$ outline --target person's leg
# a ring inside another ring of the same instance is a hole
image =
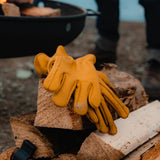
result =
[[[145,75],[145,77],[143,81],[143,84],[146,90],[150,97],[160,98],[160,1],[158,0],[140,0],[140,4],[142,4],[145,10],[146,25],[146,29],[147,47],[146,53],[147,53],[146,61],[147,67],[147,71]]]
[[[96,46],[96,50],[95,54],[97,58],[97,62],[99,63],[108,62],[113,62],[113,64],[116,60],[116,55],[117,43],[119,39],[119,34],[118,30],[119,24],[119,0],[96,0],[97,6],[98,4],[98,9],[101,14],[97,19],[97,26],[98,34],[97,38],[95,42]]]

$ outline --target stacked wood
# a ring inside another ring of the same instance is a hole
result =
[[[16,147],[21,147],[23,140],[28,140],[35,145],[37,149],[34,154],[34,158],[49,158],[53,160],[99,160],[103,159],[108,160],[118,160],[122,158],[125,160],[152,160],[160,157],[160,153],[156,150],[160,150],[160,135],[156,136],[160,130],[160,101],[155,101],[148,104],[148,98],[141,83],[131,75],[117,70],[115,65],[107,63],[101,72],[105,73],[110,81],[116,89],[117,94],[120,98],[128,107],[132,111],[127,119],[118,118],[117,114],[112,109],[112,116],[116,119],[115,123],[118,129],[118,133],[114,135],[105,134],[95,131],[95,126],[84,116],[79,116],[73,112],[71,104],[65,107],[57,107],[52,101],[52,97],[53,93],[46,91],[43,87],[43,83],[44,79],[40,79],[38,89],[37,112],[22,115],[15,117],[11,117],[10,121],[16,144]],[[5,160],[10,160],[9,157],[14,148],[13,148],[0,155],[0,159]],[[133,152],[136,148],[138,151]]]
[[[18,16],[18,18],[21,14],[20,15],[20,11],[19,7],[12,3],[2,3],[4,4],[0,4],[2,12],[3,15],[6,16]]]
[[[25,8],[21,9],[21,13],[26,16],[43,17],[59,17],[61,14],[61,10],[59,9],[55,9],[48,7],[27,7],[29,8]]]
[[[159,101],[155,101],[137,110],[130,113],[129,117],[125,120],[120,118],[120,119],[115,120],[118,129],[118,133],[115,135],[103,134],[99,132],[96,131],[90,134],[83,143],[77,156],[79,160],[97,160],[101,159],[110,160],[118,160],[122,158],[147,141],[151,138],[152,138],[160,132],[160,117],[159,119],[160,111],[160,103]]]
[[[64,107],[58,107],[51,101],[53,93],[51,92],[46,91],[43,87],[43,80],[42,78],[39,82],[38,94],[37,105],[37,112],[34,125],[37,126],[45,127],[58,128],[62,128],[76,130],[81,130],[92,124],[88,125],[89,121],[88,120],[87,121],[85,116],[80,116],[76,114],[72,111],[70,103],[68,106]],[[118,97],[126,104],[130,111],[136,110],[137,109],[148,103],[148,98],[143,87],[140,82],[135,78],[127,73],[117,70],[115,65],[111,64],[108,64],[108,68],[107,66],[102,70],[107,76],[111,83],[115,87]],[[117,113],[111,108],[110,108],[112,115],[114,119],[117,119],[118,117]]]

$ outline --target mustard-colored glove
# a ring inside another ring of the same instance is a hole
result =
[[[90,107],[89,107],[88,111],[87,116],[90,121],[95,124],[97,128],[100,132],[105,133],[109,132],[111,134],[116,134],[117,132],[117,128],[113,120],[112,116],[106,103],[103,97],[102,96],[102,101],[99,108],[94,109]]]
[[[87,116],[91,121],[92,122],[96,125],[98,130],[104,133],[108,132],[111,134],[116,134],[117,132],[117,128],[113,120],[112,116],[108,107],[109,104],[111,108],[112,106],[116,112],[117,112],[119,116],[123,118],[127,118],[129,114],[129,110],[124,104],[115,94],[115,90],[113,86],[110,83],[106,75],[99,71],[97,71],[97,73],[99,77],[99,82],[102,94],[100,107],[95,109],[89,107],[88,111]]]
[[[118,114],[119,116],[123,118],[127,118],[129,114],[129,110],[123,102],[118,98],[114,92],[115,90],[114,88],[110,83],[106,75],[99,71],[97,71],[99,78],[99,85],[100,83],[101,92],[103,96],[107,103],[111,105]]]
[[[39,74],[43,75],[44,74],[48,73],[47,76],[44,81],[43,85],[45,89],[49,91],[54,92],[52,99],[53,102],[58,106],[67,106],[72,95],[74,92],[74,105],[73,109],[76,113],[80,115],[84,115],[87,113],[88,109],[88,102],[93,107],[99,107],[101,99],[101,95],[97,72],[96,72],[94,65],[94,64],[96,60],[95,56],[90,54],[83,57],[75,60],[71,57],[67,55],[67,54],[62,46],[59,46],[56,51],[55,55],[48,59],[47,55],[41,53],[36,56],[34,62],[35,68]],[[44,56],[44,62],[41,62],[43,58]]]
[[[117,130],[107,105],[106,102],[110,104],[117,112],[122,118],[126,118],[128,116],[129,112],[128,108],[124,105],[114,93],[114,89],[110,83],[105,75],[101,71],[96,71],[94,67],[95,59],[94,55],[89,55],[79,58],[75,60],[72,57],[68,56],[63,47],[59,46],[55,54],[51,58],[46,55],[41,53],[36,56],[34,62],[35,68],[40,75],[45,75],[47,76],[44,82],[44,88],[50,91],[54,92],[52,99],[55,104],[59,106],[67,106],[68,103],[73,93],[74,93],[74,105],[73,109],[77,114],[82,115],[88,114],[87,115],[91,121],[96,124],[98,130],[105,133],[109,131],[109,133],[114,134],[118,131]]]

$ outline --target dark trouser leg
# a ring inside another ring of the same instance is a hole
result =
[[[98,10],[101,12],[101,16],[98,17],[97,22],[97,26],[99,34],[112,40],[118,40],[119,38],[118,28],[119,24],[119,1],[117,0],[96,0],[98,6]]]
[[[119,37],[118,26],[119,28],[119,0],[96,0],[97,6],[98,4],[98,9],[101,13],[101,17],[100,15],[97,19],[97,22],[98,36],[95,43],[96,45],[96,50],[95,54],[97,58],[97,64],[101,64],[106,62],[110,62],[115,63],[116,59],[116,52],[117,44]]]
[[[146,26],[146,36],[148,45],[147,48],[147,61],[150,61],[152,59],[159,61],[160,64],[160,1],[158,0],[140,0],[140,4],[142,4],[145,10]]]
[[[142,4],[145,10],[146,26],[146,36],[148,45],[147,48],[147,68],[145,76],[143,80],[143,84],[146,90],[146,91],[151,99],[160,99],[160,1],[158,0],[140,0],[140,4]]]

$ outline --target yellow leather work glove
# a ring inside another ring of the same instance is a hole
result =
[[[67,55],[67,54],[62,46],[59,46],[56,51],[55,55],[50,58],[49,59],[47,55],[41,53],[36,56],[34,62],[35,68],[39,74],[43,75],[44,74],[48,73],[47,76],[44,81],[43,85],[45,89],[49,91],[54,92],[52,99],[53,102],[58,106],[67,106],[72,95],[74,92],[74,105],[73,109],[76,113],[80,115],[84,115],[87,113],[88,109],[88,102],[93,107],[99,107],[101,99],[100,98],[101,94],[98,79],[98,77],[94,64],[96,60],[95,56],[90,54],[83,57],[75,60],[71,57]],[[40,62],[42,61],[43,58],[45,62]]]
[[[86,114],[91,121],[96,124],[98,130],[104,133],[108,132],[114,135],[117,131],[115,124],[114,124],[112,116],[108,108],[107,103],[111,105],[118,113],[122,118],[126,118],[128,116],[129,112],[128,108],[122,103],[112,90],[115,90],[110,83],[105,75],[99,71],[96,71],[94,64],[96,60],[94,56],[90,54],[75,60],[72,57],[68,56],[63,47],[59,46],[56,51],[56,52],[51,58],[43,53],[38,54],[35,58],[34,62],[35,68],[40,75],[45,75],[47,76],[43,84],[46,90],[54,92],[53,94],[52,101],[58,106],[67,106],[72,95],[74,92],[74,102],[73,109],[77,114],[82,115]]]

